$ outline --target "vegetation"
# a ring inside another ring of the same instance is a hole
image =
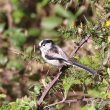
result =
[[[0,0],[0,110],[37,110],[39,109],[36,103],[38,102],[42,95],[43,91],[45,92],[45,88],[47,89],[49,83],[53,81],[59,73],[57,68],[44,62],[44,61],[41,57],[38,47],[38,43],[42,40],[47,38],[53,40],[57,44],[63,48],[68,55],[72,52],[79,46],[79,49],[72,56],[80,63],[97,70],[97,74],[93,75],[79,68],[75,67],[67,67],[58,78],[56,84],[52,85],[46,95],[42,102],[40,107],[46,110],[51,108],[51,110],[110,110],[110,0],[51,0]],[[81,42],[86,38],[88,38],[87,41],[85,40],[81,46]]]

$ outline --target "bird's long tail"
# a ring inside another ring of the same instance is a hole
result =
[[[96,74],[98,72],[94,70],[93,69],[86,66],[78,63],[74,61],[73,62],[72,61],[73,65],[77,66],[93,74]]]

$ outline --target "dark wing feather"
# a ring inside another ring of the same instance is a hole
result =
[[[67,61],[61,58],[54,57],[46,55],[45,56],[46,58],[50,60],[58,60],[60,63],[67,62]]]
[[[47,52],[46,57],[47,57],[52,60],[53,58],[53,60],[56,59],[58,60],[59,59],[66,61],[68,61],[69,58],[68,57],[61,48],[57,46],[56,48],[56,45],[53,49],[53,47],[49,50]]]

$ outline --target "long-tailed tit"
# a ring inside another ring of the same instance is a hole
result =
[[[48,63],[59,67],[64,66],[70,65],[74,65],[84,69],[93,74],[96,74],[97,72],[91,68],[88,67],[78,63],[76,61],[72,61],[64,51],[57,45],[55,45],[53,41],[48,39],[44,39],[46,40],[42,40],[39,44],[39,46],[41,53],[41,54],[44,60]]]

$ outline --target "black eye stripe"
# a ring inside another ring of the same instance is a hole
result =
[[[50,43],[54,44],[55,43],[51,40],[44,40],[41,44],[41,46],[47,44],[48,43]]]

